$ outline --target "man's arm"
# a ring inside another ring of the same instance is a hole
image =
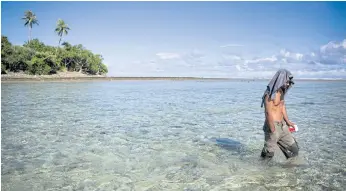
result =
[[[274,106],[279,106],[279,104],[283,103],[280,101],[284,100],[282,98],[283,94],[280,88],[276,93],[275,96],[274,101],[273,99]]]
[[[282,109],[283,117],[288,126],[294,126],[294,122],[293,124],[288,118],[286,109],[284,101],[282,101]]]

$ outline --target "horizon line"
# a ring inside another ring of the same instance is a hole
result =
[[[104,77],[111,78],[186,78],[205,79],[234,79],[253,80],[270,80],[273,78],[252,77],[254,78],[246,77],[205,77],[187,76],[112,76],[108,76],[108,75]],[[346,80],[346,78],[294,78],[294,80]]]

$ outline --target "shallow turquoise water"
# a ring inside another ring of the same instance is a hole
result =
[[[346,118],[346,82],[297,81],[295,87],[289,91],[286,102],[289,118],[299,126],[299,132],[295,133],[300,148],[299,167],[285,168],[285,157],[278,151],[273,161],[267,165],[262,164],[259,159],[264,137],[262,129],[264,118],[263,109],[259,106],[267,81],[203,81],[118,81],[110,82],[2,83],[1,96],[2,116],[1,120],[2,150],[1,190],[237,190],[346,190],[346,135],[344,122]]]

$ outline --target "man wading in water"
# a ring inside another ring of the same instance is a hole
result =
[[[294,83],[292,80],[293,78],[292,74],[288,70],[284,69],[280,69],[274,76],[269,83],[265,92],[262,98],[262,103],[261,107],[265,106],[265,121],[263,129],[265,136],[265,141],[263,149],[261,155],[262,158],[268,161],[273,158],[276,146],[277,144],[283,153],[287,159],[289,159],[298,155],[299,148],[295,139],[289,130],[289,126],[294,126],[295,124],[288,120],[287,114],[284,101],[284,97],[288,90]]]

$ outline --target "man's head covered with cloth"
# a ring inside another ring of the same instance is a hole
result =
[[[290,71],[289,71],[285,69],[281,69],[279,70],[278,70],[271,80],[267,86],[267,88],[264,93],[262,98],[262,102],[261,107],[263,107],[265,97],[266,97],[267,94],[271,100],[275,98],[275,95],[277,91],[281,89],[283,91],[283,95],[285,95],[290,87],[294,84],[293,80],[293,76]]]

